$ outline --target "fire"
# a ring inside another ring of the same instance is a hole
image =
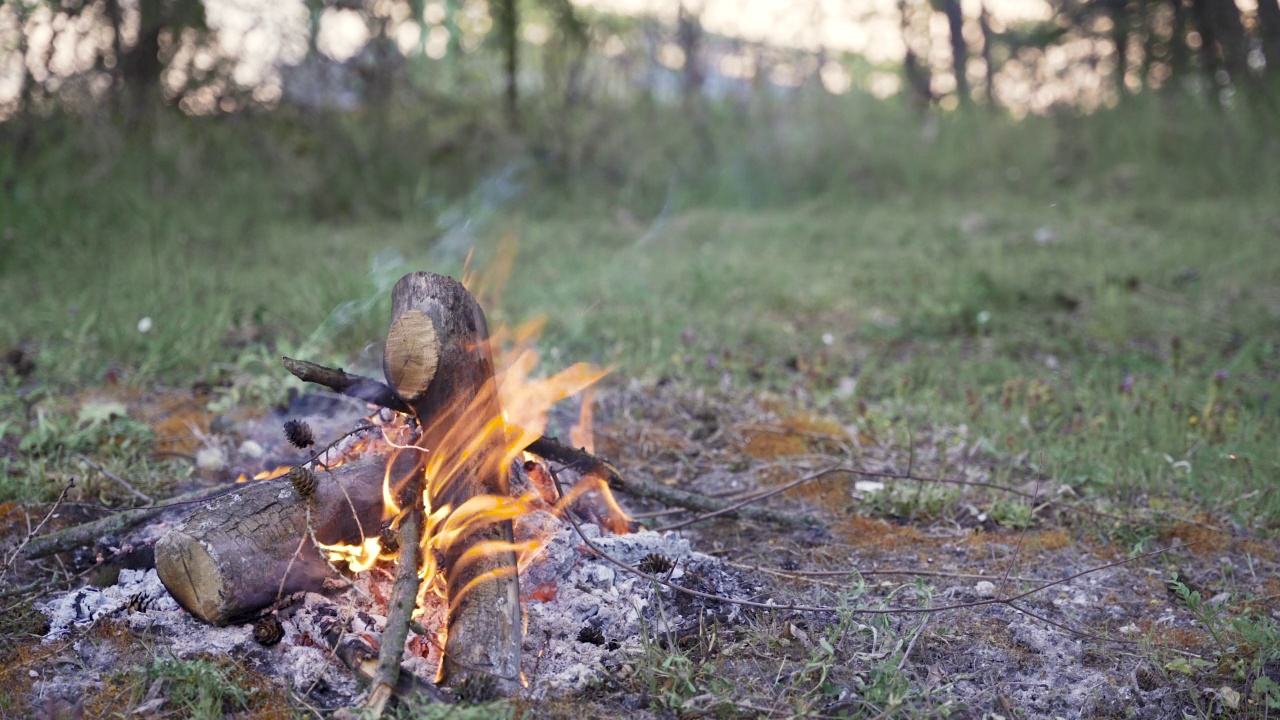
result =
[[[516,542],[490,537],[474,540],[477,532],[540,510],[564,512],[581,496],[596,492],[604,501],[606,525],[615,532],[627,532],[630,520],[601,478],[587,477],[561,495],[551,475],[540,465],[530,465],[534,489],[520,497],[466,492],[477,477],[500,476],[504,488],[516,460],[524,460],[525,449],[545,432],[550,409],[563,399],[584,392],[581,415],[570,436],[573,444],[591,449],[593,416],[590,389],[608,370],[580,362],[549,377],[534,377],[540,359],[534,345],[544,324],[541,318],[512,328],[498,324],[490,333],[489,350],[494,359],[496,388],[482,393],[465,408],[451,408],[452,426],[417,428],[411,417],[380,411],[380,436],[374,444],[392,450],[383,483],[384,515],[390,527],[397,527],[404,510],[396,500],[409,478],[393,477],[394,456],[400,452],[425,452],[426,462],[423,495],[422,578],[416,615],[421,615],[431,596],[445,598],[446,586],[441,560],[465,537],[473,543],[451,563],[454,573],[505,552],[514,555],[518,569],[526,567],[539,552],[538,539]],[[498,287],[512,268],[513,246],[505,241],[497,260],[483,277],[465,270],[463,282],[485,306],[494,307]],[[359,545],[322,545],[333,561],[344,561],[357,573],[386,557],[377,537],[369,537]],[[474,587],[513,571],[508,567],[481,572],[450,600],[455,603]],[[435,447],[421,447],[425,437],[435,437]],[[453,497],[465,498],[455,505],[447,500]]]
[[[250,478],[246,473],[241,473],[236,479],[235,483],[245,483],[252,479],[254,481],[269,480],[278,478],[288,474],[292,466],[288,465],[282,465],[274,468],[257,473]]]

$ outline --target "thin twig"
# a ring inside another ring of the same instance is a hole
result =
[[[622,476],[611,464],[581,449],[574,448],[561,442],[555,438],[544,436],[533,441],[525,450],[547,460],[558,463],[583,475],[593,474],[602,478],[613,489],[702,512],[718,511],[730,506],[728,502],[703,495]],[[775,523],[791,527],[815,526],[822,524],[816,518],[777,511],[771,509],[745,506],[736,511],[739,515],[756,520]]]
[[[82,454],[76,455],[80,460],[94,469],[104,476],[114,481],[136,497],[149,504],[154,504],[154,499],[150,496],[140,491],[130,483],[119,476],[107,470],[88,457]]]
[[[714,511],[686,520],[659,528],[660,532],[676,530],[704,520],[736,511],[753,503],[784,492],[809,482],[837,472],[848,472],[846,470],[837,466],[827,468],[800,478],[796,480],[773,489],[752,496]]]
[[[48,512],[35,528],[30,530],[19,545],[15,549],[5,563],[6,571],[14,562],[18,556],[28,544],[40,531],[49,520],[56,512],[58,508],[65,498],[71,488],[75,486],[75,478],[73,477],[66,484]]]
[[[725,564],[738,568],[802,580],[807,578],[822,577],[839,577],[887,575],[901,575],[961,579],[991,580],[992,576],[970,573],[892,569],[880,570],[864,570],[857,568],[846,570],[788,570],[757,565],[751,565],[724,560]],[[1018,582],[1039,582],[1039,579],[1015,576],[1006,578]]]
[[[583,533],[580,524],[569,514],[564,517],[569,521],[584,544],[597,556],[633,575],[691,596],[758,609],[807,612],[845,612],[870,615],[899,614],[916,614],[964,609],[989,605],[1003,604],[1012,606],[1013,602],[1058,585],[1064,584],[1083,576],[1157,555],[1190,547],[1199,543],[1185,543],[1163,548],[1081,571],[1012,596],[988,599],[929,608],[851,608],[835,606],[782,605],[725,597],[686,588],[647,573],[621,562],[607,553]]]
[[[922,634],[930,618],[929,614],[925,613],[919,625],[908,644],[897,666],[899,672],[903,671],[914,648],[918,639]]]

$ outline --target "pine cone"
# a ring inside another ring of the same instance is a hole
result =
[[[645,556],[637,566],[640,571],[650,575],[655,575],[664,574],[673,569],[674,565],[673,561],[669,558],[663,555],[656,553],[652,553]]]
[[[254,640],[260,644],[266,646],[270,646],[279,642],[283,637],[284,633],[283,626],[275,615],[266,615],[255,623],[253,634]]]
[[[457,687],[454,692],[459,702],[463,704],[480,704],[498,699],[500,692],[496,678],[492,675],[480,673],[467,675]]]
[[[314,445],[314,434],[309,424],[303,420],[295,419],[290,419],[284,423],[284,431],[287,438],[291,444],[301,449]]]
[[[289,479],[296,492],[303,498],[310,498],[315,492],[318,481],[313,471],[304,466],[296,466],[291,468],[288,474]]]

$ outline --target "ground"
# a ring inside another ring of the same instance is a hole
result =
[[[1259,717],[1280,706],[1277,450],[1274,402],[1279,367],[1280,215],[1256,198],[1127,195],[1124,177],[1102,177],[1049,198],[1006,193],[872,201],[841,197],[762,211],[689,210],[639,219],[630,211],[544,218],[512,212],[477,224],[482,256],[493,256],[502,233],[515,235],[519,251],[502,293],[483,296],[494,326],[545,314],[544,368],[586,359],[614,367],[598,395],[596,448],[630,476],[716,496],[782,485],[827,466],[847,468],[764,501],[769,506],[821,519],[823,528],[790,530],[728,517],[682,529],[695,549],[765,583],[778,603],[825,606],[827,611],[760,611],[674,639],[655,635],[579,697],[478,708],[526,716],[785,717]],[[0,429],[5,562],[47,513],[69,478],[78,480],[42,532],[139,500],[112,475],[149,497],[163,497],[270,465],[242,445],[245,424],[298,397],[273,358],[294,353],[340,364],[374,366],[387,283],[409,268],[461,272],[461,259],[424,223],[258,228],[264,249],[205,266],[179,261],[185,251],[160,240],[121,249],[109,280],[93,276],[91,258],[40,262],[1,289],[6,307],[23,307],[9,333]],[[163,697],[203,718],[233,709],[261,716],[307,714],[298,700],[229,658],[165,661],[113,623],[101,623],[91,637],[131,649],[137,661],[87,694],[84,707],[128,710]],[[45,622],[32,605],[45,593],[112,579],[89,551],[5,567],[0,714],[31,714],[32,673],[63,651],[37,641]],[[70,296],[40,289],[60,272],[74,279]],[[642,516],[662,510],[650,501],[622,498]],[[689,515],[643,516],[658,529]],[[1010,602],[1011,597],[1074,574],[1079,576]],[[408,716],[439,717],[441,709],[405,709]],[[319,258],[285,270],[285,258]]]

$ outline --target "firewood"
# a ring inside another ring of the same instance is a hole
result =
[[[586,451],[566,444],[552,437],[544,436],[533,441],[526,450],[547,460],[567,466],[581,474],[596,474],[602,477],[613,490],[659,501],[667,505],[702,512],[722,511],[731,504],[724,500],[623,475],[613,465]],[[305,381],[316,383],[339,393],[351,395],[350,388],[358,387],[361,394],[353,395],[373,404],[399,412],[407,412],[407,406],[391,388],[374,379],[350,374],[305,361],[284,358],[285,365],[294,375]],[[798,514],[763,507],[745,506],[734,510],[730,515],[778,524],[787,527],[822,527],[822,521],[812,515]]]
[[[483,432],[486,425],[502,416],[485,316],[475,299],[457,280],[423,271],[404,276],[392,290],[392,319],[384,355],[384,371],[388,382],[416,414],[424,432],[419,444],[429,450],[427,492],[431,512],[447,506],[455,508],[480,494],[508,495],[502,461],[506,441],[502,432]],[[512,540],[510,521],[488,524],[450,544],[438,563],[447,582],[446,594],[450,605],[444,657],[437,680],[442,683],[457,683],[474,673],[494,675],[511,689],[519,675],[522,627],[515,553],[507,551],[491,553],[476,561],[458,562],[466,552],[480,542]]]
[[[302,496],[287,478],[256,483],[206,502],[155,544],[156,573],[177,602],[195,616],[218,626],[244,619],[277,599],[278,594],[319,589],[324,578],[333,575],[328,563],[311,541],[311,530],[317,541],[327,544],[359,544],[364,536],[377,534],[383,511],[382,484],[387,458],[374,456],[327,471],[316,471],[316,486],[309,497]],[[406,456],[393,469],[393,475],[411,473],[417,459]]]

